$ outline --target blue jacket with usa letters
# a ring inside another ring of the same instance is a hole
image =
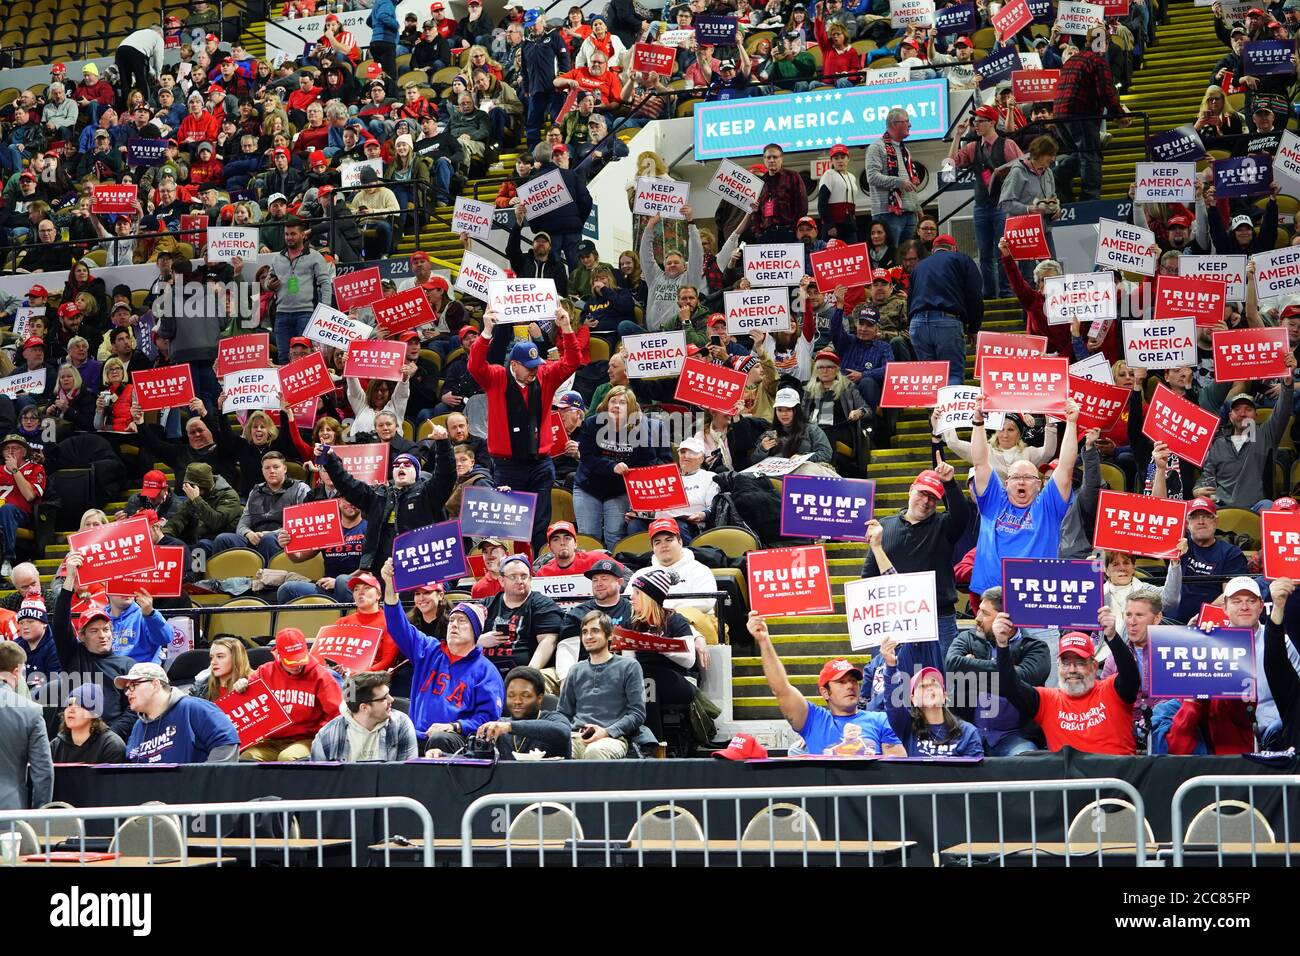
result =
[[[462,733],[471,734],[481,725],[499,718],[503,709],[504,689],[502,678],[496,666],[484,659],[477,646],[465,657],[453,661],[440,641],[417,630],[407,619],[400,604],[387,604],[383,605],[388,633],[412,665],[410,716],[419,734],[426,735],[431,724],[460,722]]]

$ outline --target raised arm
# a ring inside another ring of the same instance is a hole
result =
[[[1002,611],[996,618],[993,625],[993,632],[999,679],[999,691],[1020,713],[1025,719],[1031,719],[1039,712],[1039,694],[1035,687],[1023,681],[1014,666],[1010,649],[1008,645],[1015,628],[1008,614]]]
[[[972,420],[970,447],[970,462],[972,466],[972,473],[975,479],[975,490],[977,495],[982,494],[988,486],[992,471],[989,461],[989,449],[987,437],[984,425],[984,413],[979,411],[976,418]]]
[[[1058,465],[1053,474],[1052,478],[1063,501],[1069,501],[1072,488],[1073,470],[1078,458],[1079,449],[1078,444],[1077,424],[1080,408],[1073,400],[1066,400],[1066,424],[1058,460]]]
[[[1289,578],[1278,578],[1270,584],[1273,608],[1265,626],[1263,663],[1264,675],[1284,722],[1291,718],[1300,702],[1300,678],[1290,660],[1287,652],[1284,625],[1284,613],[1286,603],[1295,588],[1295,581]]]
[[[796,733],[802,732],[808,713],[808,702],[790,681],[784,666],[771,642],[766,621],[757,612],[751,611],[748,617],[747,628],[759,647],[765,679],[773,692],[783,715]]]
[[[1122,700],[1131,705],[1136,700],[1141,687],[1141,677],[1136,660],[1127,643],[1119,636],[1113,609],[1104,603],[1097,616],[1104,638],[1114,660],[1116,668],[1115,690]]]

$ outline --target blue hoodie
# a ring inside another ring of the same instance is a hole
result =
[[[228,716],[213,703],[172,689],[169,709],[156,720],[148,721],[142,718],[136,722],[127,743],[127,761],[134,763],[167,763],[184,764],[237,759],[239,742],[238,735]]]
[[[400,604],[393,605],[385,602],[383,606],[388,633],[412,665],[410,716],[418,734],[425,735],[432,724],[460,722],[462,733],[471,734],[481,725],[500,718],[504,703],[504,685],[498,669],[484,658],[477,646],[465,657],[452,662],[440,641],[417,630],[407,619]]]
[[[155,611],[147,617],[143,616],[138,605],[131,603],[114,619],[110,613],[113,636],[111,653],[126,656],[143,663],[160,663],[163,649],[170,644],[173,636],[172,630],[162,615]]]
[[[892,348],[887,340],[878,337],[870,342],[864,342],[845,330],[842,310],[834,309],[830,317],[830,328],[832,342],[841,359],[841,367],[844,372],[853,371],[861,372],[867,377],[883,381],[886,363],[895,360]]]

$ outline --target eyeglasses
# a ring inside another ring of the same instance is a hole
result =
[[[369,701],[367,703],[374,705],[380,704],[386,701],[391,701],[394,696],[390,693],[382,697],[373,698]]]
[[[1042,480],[1038,475],[1017,475],[1015,476],[1008,476],[1007,482],[1019,482],[1030,483]]]

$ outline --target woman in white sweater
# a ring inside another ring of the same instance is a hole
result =
[[[1023,441],[1023,430],[1033,425],[1032,415],[1019,417],[1012,413],[1007,413],[1004,422],[989,447],[989,464],[1005,484],[1009,467],[1017,461],[1026,460],[1039,467],[1053,460],[1057,453],[1059,441],[1058,429],[1047,428],[1042,447],[1029,447]],[[971,462],[970,442],[958,439],[956,430],[948,430],[942,436],[949,449],[966,462]],[[937,423],[938,409],[932,417],[932,427]]]
[[[395,415],[399,423],[404,420],[405,412],[409,397],[409,378],[416,366],[409,363],[403,367],[403,379],[395,384],[385,380],[372,380],[364,391],[357,377],[347,377],[347,395],[354,414],[354,419],[348,433],[350,441],[360,433],[375,433],[375,415],[386,410]]]

